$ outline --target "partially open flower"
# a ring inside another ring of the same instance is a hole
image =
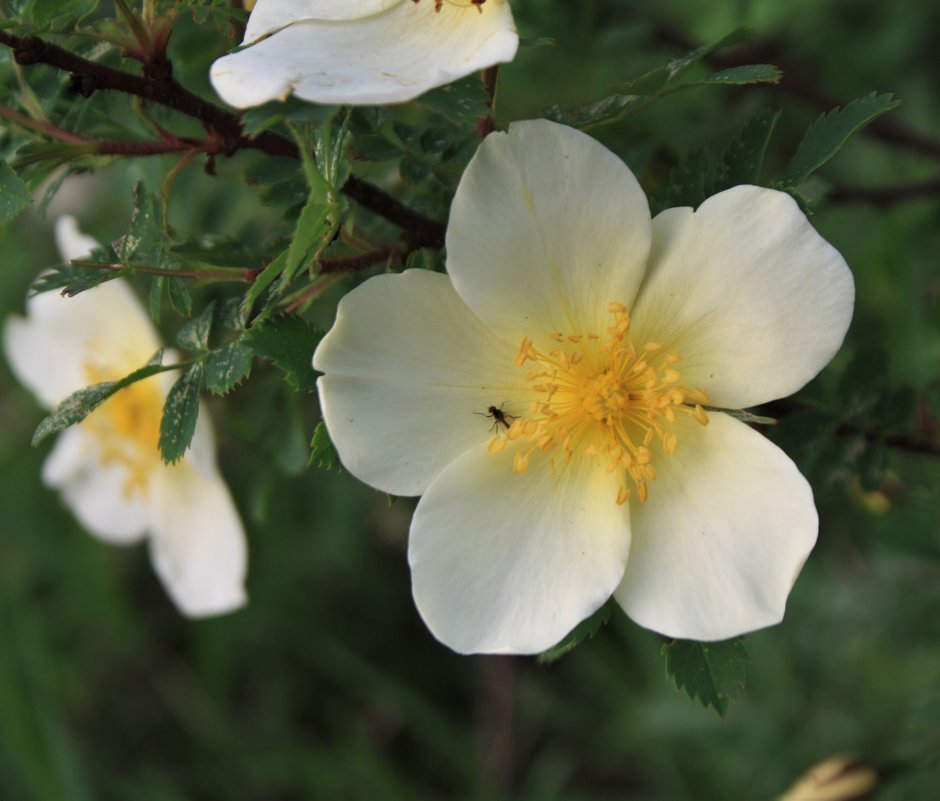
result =
[[[244,583],[247,559],[244,533],[236,508],[215,463],[215,444],[207,413],[201,410],[192,446],[181,461],[171,467],[163,464],[157,447],[164,400],[176,376],[165,372],[119,390],[80,424],[63,431],[43,467],[42,481],[60,491],[64,501],[86,529],[105,541],[129,545],[149,536],[152,564],[174,602],[184,614],[195,617],[225,613],[245,604]],[[118,278],[68,300],[51,292],[29,298],[26,318],[14,317],[6,321],[3,334],[4,352],[14,372],[46,408],[53,408],[73,392],[90,384],[119,379],[143,366],[161,347],[152,323],[127,284]],[[87,256],[97,243],[78,232],[73,218],[59,218],[55,230],[62,257],[73,260]]]
[[[248,21],[242,49],[216,60],[210,72],[212,84],[222,99],[235,107],[250,107],[293,95],[317,103],[358,104],[382,104],[406,102],[429,90],[495,64],[513,60],[519,42],[508,0],[258,0]]]
[[[548,648],[613,596],[636,623],[672,637],[718,641],[781,620],[788,594],[816,538],[818,522],[810,487],[784,452],[721,409],[741,409],[793,393],[815,376],[840,347],[852,316],[854,283],[842,256],[815,232],[792,199],[782,192],[742,185],[717,194],[697,208],[670,208],[651,221],[647,201],[627,166],[580,131],[536,120],[487,137],[468,167],[455,196],[447,233],[448,275],[414,270],[372,278],[342,299],[335,324],[315,353],[323,415],[343,463],[357,478],[394,495],[421,495],[411,527],[409,553],[416,604],[434,635],[459,652],[532,653]]]

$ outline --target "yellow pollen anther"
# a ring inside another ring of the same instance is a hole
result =
[[[673,426],[683,413],[705,426],[708,422],[706,394],[697,388],[681,385],[680,355],[664,351],[663,343],[651,339],[638,348],[629,337],[630,315],[625,305],[613,300],[607,307],[613,319],[604,336],[592,332],[576,333],[557,331],[541,336],[558,345],[545,352],[535,346],[533,338],[523,337],[515,359],[517,367],[533,361],[534,365],[525,376],[533,397],[526,405],[529,414],[516,419],[489,444],[490,453],[499,454],[508,443],[513,443],[513,471],[523,473],[528,469],[531,454],[545,453],[544,463],[553,475],[577,458],[599,463],[605,473],[620,477],[615,503],[626,503],[635,495],[644,503],[658,475],[654,463],[676,452],[680,439]]]

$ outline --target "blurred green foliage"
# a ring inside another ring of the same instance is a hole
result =
[[[868,129],[801,187],[818,229],[843,253],[857,277],[858,305],[846,349],[792,404],[762,410],[781,421],[768,431],[811,478],[820,512],[820,541],[795,587],[784,624],[748,637],[748,686],[724,720],[694,704],[666,678],[660,639],[617,614],[588,641],[550,665],[527,659],[457,657],[434,641],[413,610],[404,547],[412,503],[388,501],[344,474],[306,466],[317,415],[312,397],[293,392],[273,365],[257,360],[252,381],[209,403],[221,437],[220,462],[250,532],[249,607],[223,619],[193,623],[178,616],[156,582],[143,549],[119,550],[89,538],[37,478],[50,444],[31,449],[28,440],[44,414],[0,362],[0,797],[14,801],[394,799],[438,798],[591,801],[724,801],[775,798],[808,766],[835,753],[852,753],[881,770],[877,800],[931,799],[940,785],[940,459],[904,447],[909,432],[933,436],[938,397],[940,204],[936,193],[872,203],[860,188],[905,186],[940,174],[933,35],[940,25],[940,7],[925,4],[900,11],[872,0],[664,2],[516,0],[514,8],[523,37],[550,37],[556,45],[527,47],[499,74],[498,123],[592,103],[675,56],[748,25],[757,33],[740,56],[783,68],[780,86],[695,88],[591,130],[627,160],[653,197],[671,200],[676,169],[691,158],[715,160],[754,119],[770,127],[763,180],[784,175],[808,125],[826,110],[874,91],[894,93],[904,104],[887,118],[896,127]],[[198,254],[203,239],[286,244],[285,206],[299,214],[309,196],[296,163],[281,172],[259,153],[216,162],[214,178],[192,166],[177,175],[168,220]],[[377,162],[359,167],[369,177],[397,180],[396,195],[439,220],[473,141],[445,160],[428,127],[379,111],[359,113],[351,124],[357,146]],[[137,182],[156,191],[176,160],[160,157],[117,163],[68,185],[52,203],[51,214],[71,211],[103,243],[126,232]],[[0,317],[18,310],[37,271],[56,262],[48,219],[29,212],[4,229],[0,247]],[[184,85],[209,97],[207,65],[230,46],[216,4],[206,3],[199,20],[180,18],[169,54],[185,54]],[[118,101],[102,93],[71,110],[73,122],[115,118]],[[324,292],[310,309],[311,324],[328,327],[342,285]],[[456,124],[477,115],[472,102],[449,94],[445,117]],[[172,343],[184,321],[168,310],[161,323]],[[303,386],[293,353],[271,357]],[[225,293],[211,285],[196,291],[197,309]],[[141,121],[126,116],[129,134],[141,134]],[[29,80],[53,81],[53,71],[36,71]],[[898,141],[897,126],[921,136]],[[19,203],[14,183],[2,203]],[[381,158],[399,162],[398,177]]]

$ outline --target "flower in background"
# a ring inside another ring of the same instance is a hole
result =
[[[310,102],[364,105],[406,102],[429,90],[495,64],[513,60],[518,46],[518,36],[507,0],[258,0],[248,21],[242,49],[218,59],[211,68],[211,80],[220,97],[232,106],[244,108],[286,98],[291,94]]]
[[[65,503],[88,531],[108,542],[128,545],[148,537],[152,562],[169,595],[184,614],[197,618],[232,611],[245,603],[246,544],[242,525],[230,494],[216,466],[213,434],[205,409],[201,410],[191,448],[175,466],[164,465],[157,448],[163,403],[176,376],[164,372],[121,389],[81,423],[62,432],[41,471],[44,483],[59,490]],[[3,333],[4,352],[14,372],[46,408],[53,408],[73,392],[90,384],[121,378],[146,364],[162,345],[152,323],[126,283],[117,278],[68,300],[54,293],[38,294],[27,301],[27,316],[7,319]],[[84,258],[97,246],[94,240],[80,233],[72,217],[59,218],[54,232],[64,259]]]
[[[446,237],[448,275],[416,270],[371,278],[340,301],[335,324],[314,353],[324,418],[344,466],[363,481],[393,495],[421,495],[410,529],[409,554],[416,607],[439,640],[460,652],[531,653],[548,649],[612,596],[636,623],[671,637],[717,641],[781,621],[790,589],[817,538],[818,520],[810,487],[784,452],[722,409],[742,409],[788,395],[813,378],[837,351],[848,329],[854,302],[854,281],[841,255],[816,233],[790,196],[757,186],[738,186],[709,198],[698,209],[672,208],[651,219],[647,200],[630,170],[604,147],[575,129],[534,120],[487,137],[463,175],[454,200]]]

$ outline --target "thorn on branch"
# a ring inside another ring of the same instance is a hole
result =
[[[19,65],[30,65],[44,63],[48,48],[46,43],[37,37],[33,36],[29,36],[17,40],[13,47],[14,58]]]
[[[84,98],[89,98],[101,87],[101,83],[97,76],[90,74],[71,73],[69,77],[68,90],[78,94]]]

